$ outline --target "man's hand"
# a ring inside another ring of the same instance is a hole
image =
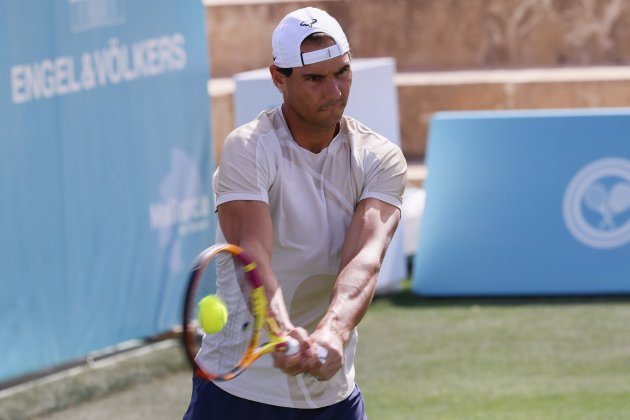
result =
[[[316,350],[311,344],[307,332],[302,328],[295,328],[290,331],[289,335],[299,343],[300,351],[292,355],[287,355],[283,352],[278,351],[273,353],[274,362],[274,366],[280,369],[289,375],[293,376],[311,371],[318,368],[321,364],[317,355]]]
[[[310,368],[307,372],[322,381],[331,379],[342,367],[344,360],[344,349],[343,342],[340,336],[327,329],[318,329],[308,338],[316,354],[318,346],[322,348],[327,352],[325,362],[319,361],[319,355],[317,355],[318,362]]]

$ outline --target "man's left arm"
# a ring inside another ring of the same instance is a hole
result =
[[[312,342],[325,347],[328,351],[326,363],[311,370],[312,374],[324,380],[331,378],[342,367],[344,348],[350,339],[352,330],[360,322],[367,310],[374,295],[377,276],[387,249],[400,220],[400,211],[397,207],[374,198],[366,198],[358,203],[347,232],[342,250],[340,270],[332,291],[331,302],[325,315],[311,336]]]

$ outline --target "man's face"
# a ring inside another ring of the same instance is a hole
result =
[[[279,87],[282,91],[285,107],[285,111],[296,117],[297,121],[324,129],[335,127],[341,118],[348,100],[352,79],[349,53],[335,58],[293,69],[292,75],[288,77],[283,77],[283,83]],[[331,40],[324,40],[324,44],[306,44],[302,46],[302,53],[318,50],[335,44]]]

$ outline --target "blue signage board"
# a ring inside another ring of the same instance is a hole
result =
[[[599,109],[594,110],[491,111],[487,112],[447,112],[437,114],[431,122],[427,158],[426,203],[420,228],[418,250],[414,260],[412,288],[418,294],[430,296],[503,295],[565,295],[630,293],[630,150],[630,109]]]
[[[0,166],[0,347],[2,351],[0,381],[77,359],[91,352],[131,339],[145,337],[168,330],[178,322],[185,277],[194,256],[212,240],[214,234],[210,185],[213,164],[207,91],[208,59],[203,6],[200,0],[152,2],[144,0],[61,0],[57,1],[11,0],[0,3]]]

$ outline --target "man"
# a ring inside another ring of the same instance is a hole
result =
[[[273,82],[283,96],[283,104],[275,109],[264,111],[256,119],[232,132],[225,141],[220,164],[213,181],[219,224],[217,241],[238,244],[256,261],[268,293],[270,312],[282,330],[299,341],[301,352],[290,357],[280,354],[262,358],[235,380],[215,384],[195,377],[191,403],[185,418],[328,419],[366,419],[363,399],[354,382],[354,359],[357,342],[357,326],[371,302],[380,265],[400,219],[400,209],[406,174],[406,163],[399,148],[352,118],[343,115],[352,82],[350,47],[339,23],[324,11],[309,7],[290,13],[279,23],[272,36],[274,63],[269,67]],[[213,337],[207,337],[198,356],[205,363],[212,363]],[[225,279],[217,278],[217,293],[228,298],[236,286]],[[325,361],[318,357],[318,347],[328,350]]]

